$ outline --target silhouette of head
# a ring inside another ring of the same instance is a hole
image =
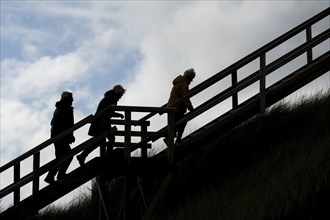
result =
[[[68,103],[72,103],[73,101],[73,94],[71,92],[65,91],[63,92],[62,92],[61,96],[61,100],[64,102]]]
[[[184,73],[183,76],[186,78],[189,83],[192,82],[196,74],[193,68],[189,68],[191,69],[187,69]]]
[[[121,98],[125,92],[126,90],[120,85],[115,85],[113,88],[114,91],[119,98]]]

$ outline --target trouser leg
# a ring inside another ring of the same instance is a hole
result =
[[[111,134],[108,136],[107,137],[108,141],[106,145],[107,149],[107,154],[109,154],[113,149],[115,141],[115,136]]]
[[[47,178],[53,177],[57,174],[59,167],[57,164],[56,166],[52,167],[49,171],[47,175]],[[61,143],[57,142],[54,143],[55,151],[55,163],[59,162],[58,161],[58,150],[60,149],[61,145]]]
[[[64,156],[71,151],[71,147],[70,146],[68,143],[63,143],[60,149],[56,150],[56,157],[59,158],[63,157]],[[64,175],[66,172],[73,158],[71,157],[70,157],[62,163],[59,167],[58,171],[59,175]]]
[[[52,167],[49,171],[47,175],[47,178],[53,177],[57,174],[59,167],[57,166],[53,167]]]
[[[181,124],[175,127],[175,132],[177,135],[176,143],[180,142],[182,138],[183,133],[187,123],[182,123],[184,124]],[[184,112],[179,112],[175,114],[174,119],[175,123],[182,119],[184,116]]]
[[[186,123],[185,123],[181,125],[177,128],[177,137],[176,141],[177,143],[181,141],[184,130],[186,126]]]
[[[84,149],[82,153],[80,155],[84,158],[85,158],[95,149],[99,146],[103,144],[102,143],[106,140],[101,140],[101,141],[95,144],[91,145]]]

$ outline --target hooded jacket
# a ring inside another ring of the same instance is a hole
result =
[[[188,95],[189,91],[189,84],[185,77],[182,76],[182,75],[178,75],[173,81],[173,85],[168,102],[167,106],[169,107],[173,105],[176,102],[187,95]],[[185,113],[188,107],[189,110],[193,109],[192,103],[191,103],[190,99],[187,99],[186,101],[176,106],[178,112],[182,112]]]
[[[100,134],[111,127],[110,119],[113,117],[119,117],[122,115],[110,109],[106,113],[95,120],[91,123],[88,134],[91,136],[96,136]],[[97,113],[108,107],[112,105],[117,105],[118,99],[119,101],[119,96],[116,94],[114,90],[108,90],[104,95],[104,97],[100,102],[97,108],[96,113]]]
[[[74,123],[73,108],[70,104],[62,100],[61,100],[57,102],[56,102],[55,106],[56,108],[54,112],[53,117],[51,121],[51,138],[52,138],[69,129],[73,127]],[[71,143],[74,137],[73,132],[61,140]]]

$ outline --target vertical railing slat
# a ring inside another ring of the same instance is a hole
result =
[[[32,194],[33,192],[33,197],[37,197],[39,190],[39,176],[40,160],[40,152],[38,152],[34,154],[33,159],[33,190]]]
[[[265,97],[266,78],[266,54],[264,53],[263,52],[260,56],[260,94],[259,98],[260,102],[260,113],[264,113],[265,111],[266,102]]]
[[[306,40],[307,42],[311,40],[312,38],[312,30],[311,26],[310,26],[306,28]],[[307,62],[308,64],[312,62],[313,58],[312,48],[310,48],[307,52]]]
[[[174,114],[173,112],[169,112],[168,115],[168,149],[168,159],[170,167],[173,168],[174,166],[175,161],[174,154]]]
[[[14,183],[19,181],[20,179],[20,162],[17,162],[14,166]],[[15,206],[16,205],[20,202],[20,188],[19,188],[15,190],[14,191],[14,196],[13,201]]]
[[[129,170],[131,151],[131,111],[125,111],[125,135],[124,139],[125,143],[125,155],[124,155],[126,171],[125,181],[124,196],[124,220],[128,220],[129,219],[130,211],[130,181]]]
[[[148,155],[147,149],[147,145],[146,145],[142,147],[141,150],[141,157],[143,158],[147,158],[147,153]],[[143,124],[139,127],[141,127],[141,132],[147,132],[147,125],[145,123],[141,123]],[[145,139],[147,136],[143,135],[141,137],[141,141]]]
[[[39,187],[39,181],[40,157],[40,151],[33,155],[33,177],[32,188],[33,206],[33,210],[31,210],[32,213],[37,214],[38,212],[38,205]]]
[[[233,73],[232,71],[231,77],[232,83],[232,87],[235,88],[237,83],[237,71],[236,69]],[[238,93],[234,93],[232,96],[232,108],[234,108],[238,106]]]

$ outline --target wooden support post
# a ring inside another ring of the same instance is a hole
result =
[[[143,158],[147,158],[148,154],[147,156],[148,152],[147,145],[146,145],[142,147],[141,150],[141,157]],[[147,126],[144,122],[141,126],[141,132],[147,132]],[[145,136],[141,136],[141,141],[145,139],[147,137]]]
[[[33,197],[37,197],[38,196],[39,188],[39,176],[40,160],[40,152],[38,152],[34,154],[33,159],[33,191],[32,193]]]
[[[109,220],[109,216],[107,210],[104,195],[103,197],[105,190],[105,182],[103,178],[99,178],[96,183],[97,185],[98,190],[99,194],[99,220],[103,220],[104,219]]]
[[[311,26],[310,26],[306,28],[306,40],[307,42],[311,40],[312,38],[312,31]],[[310,48],[309,50],[308,48],[307,55],[307,62],[308,64],[312,62],[313,61],[313,57],[312,48]]]
[[[124,157],[125,161],[126,174],[124,184],[125,185],[124,192],[124,220],[128,220],[129,219],[130,209],[129,204],[130,206],[130,199],[129,195],[130,189],[130,180],[129,169],[131,153],[131,111],[125,111],[125,155]]]
[[[105,192],[105,182],[101,173],[96,179],[96,184],[98,188],[99,196],[99,202],[98,207],[99,205],[99,220],[104,220],[106,216],[107,220],[108,220],[108,217],[106,209],[105,202],[103,199],[103,194],[101,193]],[[107,153],[107,140],[106,138],[101,142],[100,147],[100,157],[104,159]]]
[[[264,52],[260,57],[260,94],[259,98],[260,102],[260,113],[264,113],[265,111],[265,101],[266,103],[265,97],[266,99],[265,95],[266,77],[266,55]]]
[[[232,84],[233,88],[235,88],[237,83],[237,70],[236,70],[231,74]],[[238,106],[238,93],[234,93],[232,97],[232,108],[234,108]]]
[[[38,205],[39,187],[39,177],[40,159],[40,151],[33,155],[33,184],[32,188],[33,188],[32,192],[33,200],[33,210],[30,210],[35,214],[39,213],[38,212]]]
[[[18,182],[20,179],[20,162],[17,162],[14,166],[14,182]],[[20,202],[20,188],[16,188],[18,189],[14,190],[14,196],[13,201],[15,206],[16,205]]]
[[[125,163],[127,169],[128,167],[130,162],[131,148],[130,150],[131,146],[130,147],[131,143],[131,111],[125,111],[125,135],[124,139],[125,143]]]
[[[170,167],[171,168],[173,168],[175,163],[174,150],[174,114],[173,112],[169,112],[168,115],[168,144],[168,159]]]

